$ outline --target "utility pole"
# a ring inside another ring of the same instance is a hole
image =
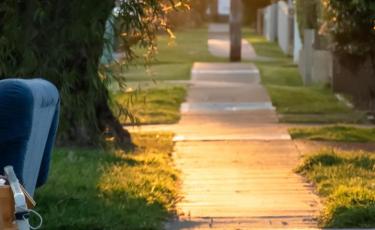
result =
[[[230,61],[233,62],[241,62],[242,36],[241,28],[242,24],[242,0],[230,0],[231,2],[231,11],[229,19],[230,29]]]

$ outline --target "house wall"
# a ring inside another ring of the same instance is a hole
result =
[[[292,54],[292,40],[294,36],[292,36],[293,29],[294,23],[292,25],[291,17],[293,17],[294,16],[290,15],[289,7],[287,3],[283,1],[279,1],[277,4],[277,22],[278,24],[277,29],[278,27],[277,34],[278,42],[280,47],[285,54]]]
[[[299,62],[300,53],[303,45],[302,42],[298,25],[297,19],[297,15],[295,12],[294,17],[294,38],[293,55],[294,63],[298,64]]]
[[[267,6],[264,10],[264,31],[263,29],[264,35],[268,41],[272,41],[273,42],[277,40],[277,32],[278,28],[277,17],[277,11],[278,11],[277,7],[277,3]]]

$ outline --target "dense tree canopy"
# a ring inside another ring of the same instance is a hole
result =
[[[375,56],[375,1],[371,0],[349,0],[345,1],[339,0],[323,0],[327,23],[327,29],[332,38],[334,45],[334,50],[337,52],[363,56],[371,55]]]
[[[121,49],[125,52],[127,60],[135,58],[132,47],[137,46],[147,47],[151,56],[155,48],[156,33],[162,30],[168,30],[168,26],[165,20],[169,11],[179,7],[184,7],[185,3],[180,1],[138,0],[117,1],[113,0],[84,0],[76,1],[54,0],[47,1],[41,0],[2,0],[0,4],[0,79],[12,77],[27,78],[41,77],[51,81],[60,89],[62,101],[62,115],[59,140],[65,143],[86,144],[99,144],[104,134],[108,133],[114,136],[117,142],[126,145],[131,143],[130,135],[125,131],[112,111],[108,88],[109,82],[113,80],[120,81],[125,80],[111,74],[106,66],[100,66],[99,61],[106,41],[103,37],[107,20],[110,16],[116,4],[120,7],[118,11],[119,29],[115,32],[121,35]]]

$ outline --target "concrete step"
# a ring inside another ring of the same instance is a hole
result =
[[[214,113],[226,112],[249,111],[255,111],[262,110],[260,111],[268,110],[275,111],[275,109],[272,104],[273,103],[267,102],[244,102],[240,103],[238,102],[234,103],[226,102],[219,102],[211,103],[207,102],[195,103],[188,102],[182,104],[180,109],[181,113],[195,114]],[[214,98],[210,98],[208,94],[208,97],[204,100],[215,100]],[[190,96],[189,100],[196,100],[196,98],[191,98]],[[231,99],[232,101],[236,100],[235,98]],[[247,98],[242,98],[245,100]]]
[[[247,84],[240,87],[220,87],[198,86],[194,86],[190,87],[187,99],[187,103],[215,103],[219,104],[232,103],[239,103],[239,105],[249,103],[247,104],[256,103],[264,103],[272,105],[270,98],[265,88],[257,84]]]

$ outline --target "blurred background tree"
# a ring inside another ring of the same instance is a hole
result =
[[[319,28],[321,21],[321,5],[320,0],[296,0],[296,10],[299,28],[301,32],[302,33],[304,29],[312,29],[319,30]]]
[[[271,0],[243,0],[243,4],[244,10],[243,16],[244,24],[249,25],[254,28],[255,28],[255,26],[257,15],[257,10],[265,7],[270,4],[271,4]]]
[[[183,10],[179,10],[171,12],[168,16],[168,20],[172,28],[177,29],[175,28],[197,27],[205,25],[205,24],[209,19],[207,15],[207,11],[210,3],[210,0],[190,0],[189,3],[190,7],[190,11]]]
[[[371,0],[353,0],[349,1],[335,0],[322,0],[324,8],[324,17],[326,22],[323,29],[329,35],[331,42],[331,50],[333,51],[335,63],[334,68],[334,75],[338,75],[334,79],[334,89],[338,91],[346,93],[352,96],[353,100],[357,107],[372,111],[372,114],[375,110],[375,18],[375,1]]]
[[[321,0],[295,0],[295,7],[300,35],[303,43],[304,31],[306,29],[312,29],[316,31],[315,42],[315,49],[327,49],[329,42],[326,34],[320,33],[320,28],[325,24],[324,13],[324,8]]]
[[[325,11],[325,18],[327,21],[327,31],[332,37],[333,47],[336,52],[359,56],[367,56],[369,55],[375,58],[375,1],[371,0],[339,1],[341,0],[322,0]]]
[[[218,0],[191,0],[191,10],[182,12],[180,11],[171,13],[169,17],[171,23],[175,28],[180,27],[184,27],[189,26],[194,27],[201,26],[210,21],[218,21],[217,12],[218,4]],[[244,24],[250,26],[254,26],[256,22],[257,10],[263,8],[271,3],[271,0],[243,0],[243,20]]]

